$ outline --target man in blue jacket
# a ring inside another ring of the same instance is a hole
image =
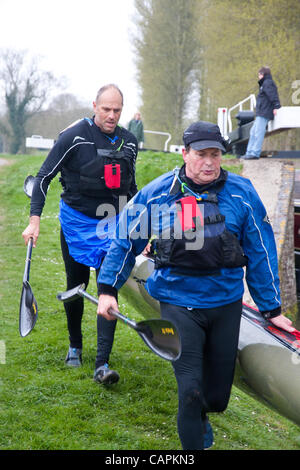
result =
[[[274,119],[278,109],[281,107],[276,84],[275,83],[272,78],[271,72],[269,67],[263,67],[258,71],[259,82],[258,80],[259,87],[259,91],[256,102],[256,117],[250,132],[250,136],[246,152],[247,153],[240,158],[247,160],[252,159],[259,159],[268,122]]]
[[[135,263],[135,257],[149,247],[148,239],[153,239],[153,250],[155,257],[155,269],[145,285],[149,294],[160,301],[162,318],[171,320],[179,331],[182,344],[182,355],[173,364],[178,387],[178,430],[183,450],[209,448],[213,442],[213,432],[206,413],[226,410],[229,399],[233,380],[242,310],[244,267],[249,290],[262,315],[284,329],[293,330],[290,320],[281,314],[281,306],[276,248],[273,232],[264,207],[250,180],[221,169],[221,155],[227,149],[218,126],[211,123],[200,121],[189,126],[184,133],[183,166],[159,177],[138,192],[121,214],[117,233],[104,260],[98,279],[99,300],[98,314],[112,320],[109,309],[118,309],[117,292],[126,281]]]

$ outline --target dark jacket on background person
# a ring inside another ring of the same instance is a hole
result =
[[[263,78],[258,81],[259,87],[259,92],[256,101],[256,116],[260,116],[265,118],[269,120],[273,120],[274,118],[273,109],[279,109],[281,106],[276,85],[272,78],[271,74],[265,74]]]
[[[138,143],[143,142],[144,142],[144,128],[142,120],[139,120],[133,119],[129,122],[128,127],[128,131],[130,131],[136,138],[138,142]]]

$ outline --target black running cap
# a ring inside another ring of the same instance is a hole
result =
[[[218,125],[209,122],[203,121],[199,121],[190,125],[184,132],[183,136],[183,140],[185,147],[190,146],[196,150],[200,150],[208,148],[217,148],[224,152],[226,152],[224,145],[224,140],[222,136]]]

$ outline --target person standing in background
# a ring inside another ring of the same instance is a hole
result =
[[[256,101],[256,117],[250,132],[250,136],[245,155],[241,156],[241,159],[247,160],[260,158],[261,151],[263,143],[268,122],[274,119],[274,117],[281,106],[276,85],[272,78],[270,67],[265,66],[258,71],[259,85],[259,92]]]
[[[142,148],[144,141],[144,128],[143,123],[141,119],[141,115],[140,112],[136,112],[132,120],[129,122],[128,127],[128,131],[130,131],[136,138],[137,139],[139,148]]]

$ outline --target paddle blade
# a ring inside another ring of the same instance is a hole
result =
[[[138,322],[136,330],[147,345],[152,351],[165,360],[174,361],[178,359],[181,353],[181,342],[179,334],[173,324],[169,321],[161,319],[154,319]]]
[[[75,287],[67,291],[57,293],[57,299],[63,302],[70,302],[76,300],[81,297],[84,297],[83,293],[86,291],[84,291],[85,287],[85,284],[82,284]]]
[[[38,310],[37,303],[30,286],[29,282],[23,282],[23,285],[20,302],[19,319],[19,331],[21,336],[24,337],[30,333],[34,327],[37,320],[38,314]]]
[[[34,184],[35,180],[35,179],[32,175],[28,175],[30,176],[27,176],[24,182],[23,189],[26,195],[30,198],[31,198]]]

